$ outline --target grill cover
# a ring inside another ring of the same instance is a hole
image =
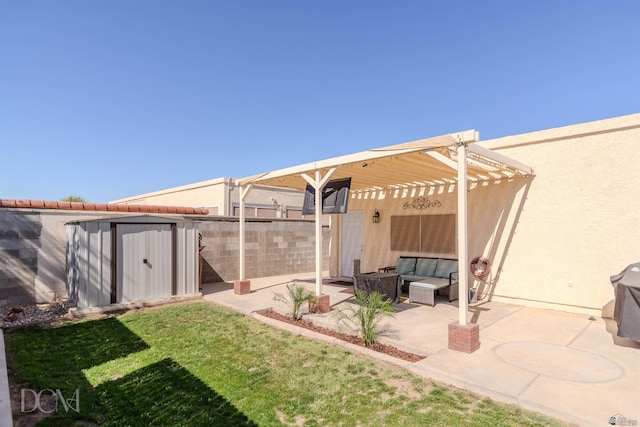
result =
[[[617,322],[618,328],[617,336],[637,341],[640,341],[640,262],[628,266],[619,274],[611,277],[611,282],[614,289],[615,298],[614,319]]]
[[[369,293],[375,291],[382,294],[383,298],[390,300],[395,304],[399,301],[401,294],[401,289],[402,283],[401,276],[398,274],[377,272],[379,273],[367,273],[354,275],[354,292],[357,290],[363,290]]]

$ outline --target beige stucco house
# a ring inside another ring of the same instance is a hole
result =
[[[460,289],[475,289],[479,298],[568,311],[601,315],[612,307],[613,291],[609,278],[640,258],[640,113],[626,116],[480,142],[477,131],[468,131],[381,148],[269,172],[237,180],[242,190],[260,184],[299,189],[312,182],[318,190],[329,179],[353,177],[348,213],[331,216],[331,276],[353,275],[353,260],[360,260],[361,271],[372,271],[393,264],[400,255],[457,257],[461,262]],[[469,261],[478,255],[487,258],[491,264],[491,274],[482,281],[469,274]],[[466,324],[466,310],[461,306],[461,324]],[[317,273],[316,290],[320,296],[321,284]]]
[[[386,149],[402,151],[412,143],[372,150],[338,158],[336,176],[350,176],[350,170],[361,179],[365,169],[378,178],[352,187],[347,214],[322,215],[323,222],[331,222],[330,276],[352,276],[355,259],[360,260],[360,271],[374,271],[383,266],[392,265],[400,255],[461,257],[458,231],[462,200],[467,218],[466,261],[480,255],[491,262],[491,274],[482,281],[468,274],[468,288],[476,290],[478,298],[567,311],[600,315],[611,308],[613,292],[609,278],[640,258],[640,113],[608,119],[484,141],[479,140],[476,132],[465,132],[430,141],[436,145],[420,147],[426,140],[416,141],[420,156],[426,153],[432,162],[421,164],[413,154],[394,164],[394,154],[379,154]],[[120,203],[179,205],[208,208],[211,214],[239,216],[240,195],[245,187],[244,216],[300,217],[305,181],[300,175],[314,175],[306,168],[309,164],[240,179],[223,178],[114,201]],[[442,244],[420,244],[417,251],[404,244],[402,228],[419,222],[422,227],[450,227],[453,232],[436,234],[418,230],[417,234],[445,236]],[[456,136],[472,151],[465,185],[466,197],[461,199],[456,174],[456,150],[451,137]],[[396,182],[409,162],[413,163],[406,182]],[[392,168],[394,184],[377,185],[391,175]],[[326,167],[321,171],[324,175],[333,167],[329,161],[321,161]],[[474,153],[490,153],[476,161]],[[507,159],[492,166],[492,159]],[[376,211],[380,220],[372,221]]]
[[[478,289],[480,298],[555,309],[601,315],[604,308],[609,309],[614,297],[609,277],[618,273],[629,264],[640,261],[640,113],[610,119],[479,142],[481,146],[531,166],[536,175],[523,179],[487,178],[468,182],[468,207],[469,257],[484,256],[492,262],[491,274],[486,281],[472,281],[469,286]],[[349,207],[351,212],[361,212],[363,229],[362,270],[369,271],[392,264],[398,256],[415,254],[391,249],[391,227],[394,216],[419,215],[455,215],[457,211],[457,190],[454,182],[440,185],[407,187],[400,191],[354,192]],[[340,264],[339,257],[334,257],[332,265],[335,273],[339,272]],[[380,223],[373,223],[371,217],[377,209],[380,215]],[[337,217],[336,238],[340,235],[337,230],[347,217]]]

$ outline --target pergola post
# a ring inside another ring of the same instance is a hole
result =
[[[460,142],[457,147],[457,198],[458,210],[457,219],[458,257],[459,321],[449,324],[448,333],[449,348],[455,350],[471,353],[477,350],[480,346],[478,324],[468,324],[468,306],[469,292],[468,288],[469,272],[468,267],[469,263],[468,256],[468,218],[467,189],[467,146],[465,142]]]
[[[315,261],[316,273],[315,277],[316,283],[316,296],[319,298],[322,294],[322,219],[322,190],[324,186],[319,186],[315,192],[315,241],[316,245],[315,250]],[[321,179],[320,170],[315,170],[315,179],[316,183],[320,183]]]
[[[467,218],[468,214],[467,209],[467,148],[465,143],[460,143],[457,148],[458,168],[458,175],[457,180],[458,184],[457,201],[457,205],[458,213],[457,217],[458,245],[458,255],[459,271],[458,275],[459,285],[459,325],[466,326],[468,322],[468,274],[466,266],[468,265],[468,223]]]
[[[329,295],[322,295],[322,211],[323,207],[322,192],[326,184],[337,168],[330,169],[323,178],[319,169],[315,169],[315,175],[314,179],[303,173],[301,176],[314,188],[315,194],[315,262],[316,266],[315,285],[315,301],[310,302],[310,311],[322,313],[330,311],[330,304]]]
[[[240,209],[239,216],[239,280],[234,280],[234,294],[242,295],[250,293],[250,280],[246,280],[245,263],[245,200],[252,188],[253,184],[249,184],[245,186],[240,186],[239,209]]]

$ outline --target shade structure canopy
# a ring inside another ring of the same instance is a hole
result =
[[[302,175],[312,176],[318,170],[323,177],[335,168],[330,179],[351,178],[351,191],[376,190],[398,187],[439,185],[457,182],[457,144],[477,143],[478,133],[473,130],[451,134],[404,143],[318,161],[268,172],[237,180],[240,185],[255,184],[266,186],[280,187],[304,191],[308,182]],[[467,160],[467,179],[472,182],[533,175],[533,171],[530,167],[474,144],[469,146],[469,152]]]
[[[365,151],[258,174],[237,180],[240,190],[240,279],[244,281],[244,200],[253,185],[285,188],[304,191],[309,183],[319,195],[329,180],[351,178],[351,191],[355,192],[433,186],[466,182],[477,182],[531,176],[535,173],[529,166],[478,145],[479,135],[474,129]],[[466,295],[468,287],[467,222],[467,191],[458,191],[458,232],[459,290],[461,295]],[[315,203],[316,233],[316,295],[321,296],[321,249],[322,245],[321,222],[322,208],[321,203]],[[467,325],[467,298],[461,297],[460,302],[460,324]]]

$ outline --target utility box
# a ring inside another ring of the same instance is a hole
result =
[[[66,262],[66,284],[69,300],[79,308],[95,307],[195,294],[199,293],[198,262],[198,232],[197,223],[183,217],[164,217],[141,215],[127,217],[107,218],[67,223]]]

